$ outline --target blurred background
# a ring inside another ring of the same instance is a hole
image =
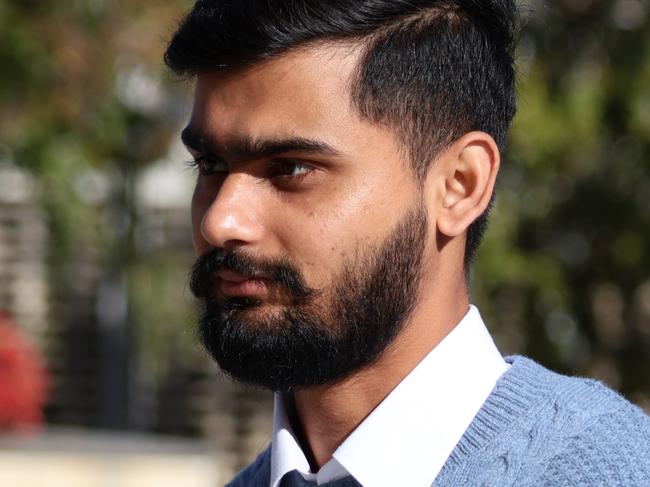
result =
[[[190,111],[191,85],[171,78],[160,59],[180,15],[192,6],[184,0],[0,0],[0,484],[5,485],[139,485],[219,485],[263,449],[270,438],[272,401],[269,394],[230,383],[203,354],[194,337],[194,307],[185,281],[193,261],[188,210],[194,178],[178,136]],[[473,275],[473,296],[504,354],[523,353],[563,373],[596,376],[650,412],[650,20],[649,0],[529,0],[522,4],[526,24],[518,50],[519,109],[501,171],[496,208]]]

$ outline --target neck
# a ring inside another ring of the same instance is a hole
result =
[[[464,281],[448,299],[442,301],[434,289],[427,295],[428,286],[423,286],[423,294],[432,298],[418,304],[403,329],[395,340],[376,362],[338,382],[295,392],[293,396],[294,412],[292,422],[302,447],[307,454],[312,470],[317,471],[330,459],[337,448],[376,407],[458,323],[467,312],[469,304]]]

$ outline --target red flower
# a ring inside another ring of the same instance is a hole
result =
[[[7,429],[20,429],[41,424],[43,420],[42,409],[46,400],[49,382],[49,378],[39,351],[15,325],[12,318],[6,313],[0,310],[0,430]]]

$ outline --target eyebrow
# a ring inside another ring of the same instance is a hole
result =
[[[340,156],[340,152],[329,144],[321,140],[299,137],[277,138],[259,139],[247,137],[241,137],[223,144],[220,143],[191,126],[187,126],[181,133],[181,140],[188,149],[194,150],[211,157],[228,159],[236,163],[241,163],[257,159],[266,158],[290,152],[299,152],[305,154],[323,155],[335,157]]]

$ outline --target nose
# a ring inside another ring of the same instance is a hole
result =
[[[263,233],[263,228],[258,213],[260,187],[251,175],[240,173],[229,173],[215,192],[197,187],[195,194],[193,211],[199,212],[195,219],[199,221],[200,238],[211,247],[228,250],[245,245],[249,245],[259,241]]]

